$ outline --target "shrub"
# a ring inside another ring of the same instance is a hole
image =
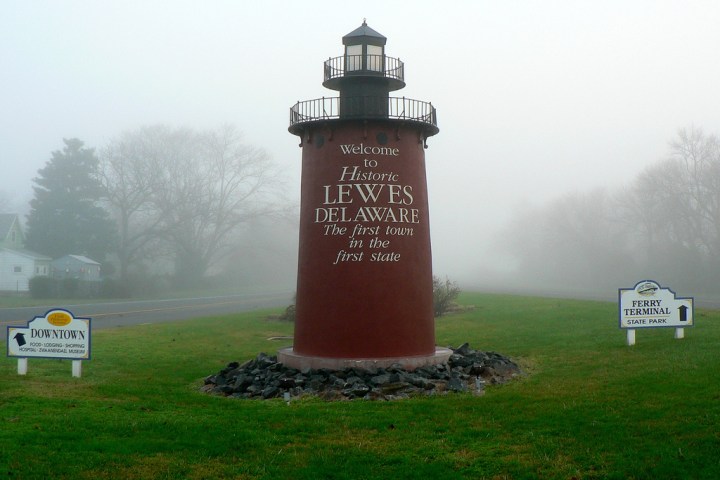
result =
[[[278,318],[281,320],[290,322],[294,322],[295,320],[295,305],[293,304],[294,305],[289,305],[285,310]]]
[[[115,279],[109,278],[105,278],[102,282],[100,289],[100,296],[107,298],[130,298],[130,290],[127,284]]]
[[[291,322],[295,322],[296,314],[296,309],[295,302],[287,307],[283,313],[278,318],[281,320]],[[293,301],[296,302],[296,294],[293,298]]]
[[[449,311],[454,304],[454,301],[461,291],[456,282],[452,282],[446,277],[444,282],[434,275],[433,280],[433,301],[434,315],[437,317],[441,316]]]
[[[80,280],[73,278],[62,278],[60,285],[60,298],[72,298],[78,296],[79,292],[80,284]]]
[[[42,276],[35,276],[30,279],[29,284],[29,290],[32,298],[51,298],[55,296],[56,284],[53,278]]]
[[[60,299],[85,298],[93,298],[105,293],[105,283],[93,281],[83,281],[73,278],[65,278],[61,279],[37,276],[30,279],[29,286],[30,294],[32,298]]]

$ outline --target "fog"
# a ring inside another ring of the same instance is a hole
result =
[[[125,131],[156,123],[207,130],[229,122],[241,130],[247,143],[263,148],[286,175],[286,198],[299,203],[300,155],[297,138],[287,132],[289,107],[297,101],[333,95],[321,86],[323,60],[342,54],[341,38],[367,19],[368,25],[387,37],[386,54],[404,60],[407,87],[396,94],[431,102],[437,108],[440,133],[429,139],[426,157],[429,188],[434,271],[470,287],[505,288],[523,278],[531,285],[531,272],[515,272],[519,262],[503,244],[508,235],[523,236],[516,222],[529,212],[542,210],[564,195],[616,190],[632,184],[643,170],[667,157],[679,129],[696,126],[708,133],[720,133],[720,62],[716,61],[720,38],[720,3],[713,1],[657,1],[555,2],[427,1],[403,2],[269,1],[258,3],[231,1],[38,1],[6,2],[0,22],[0,183],[0,211],[27,214],[34,176],[66,138],[78,138],[98,150]],[[274,248],[256,246],[253,270],[264,248],[273,262],[294,266],[293,247],[297,233],[290,228]],[[291,268],[278,274],[293,281]],[[628,288],[639,278],[622,278]]]

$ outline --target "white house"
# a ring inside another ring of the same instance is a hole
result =
[[[84,281],[101,281],[101,264],[87,257],[79,255],[66,255],[51,262],[52,274],[53,278],[72,278]]]
[[[35,276],[48,276],[50,272],[50,265],[52,258],[23,249],[24,237],[17,214],[0,214],[0,291],[13,292],[29,292],[29,280]]]

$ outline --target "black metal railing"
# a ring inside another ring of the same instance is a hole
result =
[[[356,74],[362,74],[379,75],[404,82],[404,64],[400,59],[381,55],[346,55],[328,59],[324,64],[324,81]]]
[[[290,127],[305,123],[339,119],[400,119],[425,124],[433,130],[437,130],[437,121],[436,110],[431,103],[402,97],[387,97],[364,96],[360,97],[325,97],[299,102],[290,108]]]

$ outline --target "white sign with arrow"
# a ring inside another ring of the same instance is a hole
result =
[[[637,283],[633,288],[625,289],[619,289],[619,325],[621,329],[628,329],[628,345],[634,345],[634,329],[641,328],[654,328],[669,327],[676,328],[675,338],[683,338],[684,334],[683,328],[694,326],[694,313],[693,298],[689,297],[685,298],[676,296],[675,292],[667,288],[662,288],[658,283],[651,280],[644,280]]]
[[[80,360],[90,360],[90,318],[75,318],[71,312],[61,309],[49,310],[43,317],[36,317],[28,322],[26,326],[7,326],[7,357],[19,357],[18,374],[27,374],[27,357],[73,359],[73,376],[80,376],[81,367]]]

